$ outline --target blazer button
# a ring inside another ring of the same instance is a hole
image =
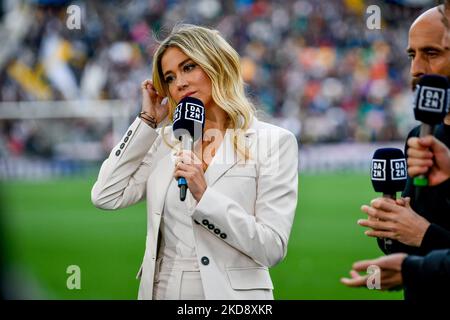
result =
[[[132,132],[132,130],[130,130],[127,132],[127,136],[131,136]]]
[[[129,138],[128,136],[124,138],[124,142],[126,142],[130,139]]]
[[[125,143],[123,143],[120,145],[120,149],[123,149],[125,147]]]
[[[215,228],[216,227],[212,224],[208,224],[208,228],[211,230]]]
[[[220,234],[221,230],[220,232],[220,229],[216,228],[215,230],[214,228],[214,233],[216,234]]]
[[[206,266],[207,265],[209,264],[209,258],[205,256],[201,258],[201,263]]]
[[[203,219],[205,220],[202,220],[203,225],[205,225],[205,226],[209,225],[209,221],[207,219]]]
[[[117,156],[119,156],[121,152],[119,151],[121,150],[117,150],[115,154]]]
[[[221,233],[220,236],[222,239],[226,239],[227,235],[225,233]]]

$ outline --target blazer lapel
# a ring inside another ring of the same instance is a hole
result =
[[[206,173],[206,178],[209,186],[211,186],[241,159],[240,157],[234,149],[232,138],[232,129],[228,129],[225,134],[224,138],[220,146],[208,167]],[[247,148],[251,148],[254,141],[253,137],[255,132],[256,125],[257,119],[254,117],[251,125],[244,134],[246,144]]]
[[[208,167],[205,175],[208,185],[211,186],[224,174],[237,163],[240,158],[234,148],[232,140],[232,129],[228,129],[220,146]],[[173,173],[175,165],[176,155],[178,151],[179,147],[171,148],[165,145],[164,141],[160,141],[169,152],[163,152],[163,155],[158,164],[158,186],[157,190],[154,190],[157,195],[154,199],[156,199],[155,207],[162,213],[164,205],[166,194],[170,183],[173,178]],[[251,125],[244,134],[246,146],[251,149],[255,141],[257,122],[256,117],[253,117]],[[169,143],[175,145],[179,142],[174,138],[172,130],[166,130],[166,138]]]

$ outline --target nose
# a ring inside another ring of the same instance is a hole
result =
[[[411,67],[410,72],[412,77],[415,78],[422,76],[422,75],[430,73],[429,63],[422,57],[420,55],[416,55],[411,61]]]
[[[179,91],[184,90],[188,85],[188,83],[184,76],[181,75],[176,78],[176,85]]]

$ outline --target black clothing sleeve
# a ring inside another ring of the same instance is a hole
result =
[[[443,249],[450,248],[450,231],[436,224],[431,223],[425,234],[422,242],[421,247],[425,252],[429,252],[436,249]]]
[[[440,250],[435,250],[423,257],[417,256],[410,256],[406,257],[402,264],[401,270],[402,270],[403,285],[405,289],[405,300],[413,301],[448,298],[448,289],[450,286],[450,249],[442,249]]]

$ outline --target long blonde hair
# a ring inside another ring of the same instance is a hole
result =
[[[243,78],[242,78],[239,55],[221,35],[218,31],[199,26],[185,24],[181,24],[174,27],[168,37],[161,42],[153,57],[153,84],[156,90],[168,97],[169,111],[169,118],[172,122],[176,103],[170,95],[167,84],[164,79],[161,63],[162,58],[167,48],[175,46],[201,67],[211,80],[212,88],[212,100],[227,113],[230,121],[230,127],[234,129],[232,137],[233,145],[238,154],[248,160],[249,154],[243,142],[243,133],[248,129],[255,112],[255,108],[245,95]]]

